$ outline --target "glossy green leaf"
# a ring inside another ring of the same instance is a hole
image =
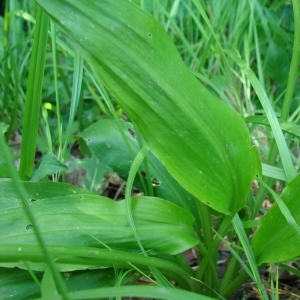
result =
[[[113,171],[126,181],[132,163],[132,159],[125,141],[115,120],[111,119],[104,119],[95,123],[90,126],[80,134],[80,138],[86,143],[83,146],[87,145],[92,152],[99,159],[99,164],[94,166],[95,171],[101,168],[108,172]],[[150,174],[147,174],[146,169],[142,167],[141,170],[143,177],[150,177],[155,196],[168,200],[186,209],[197,218],[197,210],[196,199],[179,185],[177,181],[172,177],[166,169],[152,153],[149,153],[146,158]],[[134,129],[131,123],[122,122],[122,127],[123,133],[127,140],[127,144],[130,146],[133,156],[136,156],[139,148],[139,144],[135,137]],[[144,187],[139,177],[137,176],[134,183],[134,186],[145,192]],[[91,166],[89,171],[91,172]]]
[[[65,246],[89,246],[134,252],[138,252],[139,248],[136,242],[126,217],[125,201],[116,202],[109,199],[88,193],[84,190],[64,184],[54,183],[43,183],[23,182],[30,198],[28,199],[40,230],[48,245]],[[145,249],[151,254],[163,253],[168,254],[177,254],[194,246],[199,242],[193,228],[194,217],[183,209],[167,201],[158,198],[148,197],[133,197],[132,202],[132,213],[140,239]],[[13,244],[17,242],[21,244],[37,244],[32,226],[27,220],[20,201],[11,181],[0,181],[0,208],[3,214],[0,220],[0,238],[4,240],[6,244]]]
[[[163,29],[153,17],[129,1],[92,0],[88,1],[74,0],[37,0],[38,4],[61,26],[83,57],[90,62],[96,72],[103,80],[112,94],[137,126],[152,151],[181,185],[200,200],[216,210],[227,214],[234,213],[242,208],[253,178],[260,170],[260,163],[257,149],[252,147],[247,127],[239,115],[232,109],[217,99],[207,91],[184,64],[174,45]]]
[[[263,263],[275,263],[294,259],[296,257],[300,256],[300,237],[295,227],[295,226],[299,228],[300,222],[300,207],[299,203],[300,195],[300,174],[294,180],[289,183],[283,191],[280,197],[288,210],[284,210],[277,204],[272,207],[262,219],[255,234],[254,234],[252,242],[253,250],[259,265]]]

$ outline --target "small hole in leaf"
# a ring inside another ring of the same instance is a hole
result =
[[[127,129],[131,136],[134,138],[136,137],[136,135],[134,131],[131,129],[129,128]]]
[[[25,228],[26,230],[30,230],[34,227],[30,224],[29,224],[28,225],[27,224]]]
[[[160,186],[161,185],[161,181],[159,179],[155,178],[151,178],[152,185],[155,186]]]
[[[148,33],[148,37],[151,38],[152,38],[152,34],[150,33]]]
[[[37,200],[33,198],[32,199],[31,197],[30,202],[36,202]]]
[[[145,171],[141,171],[141,175],[146,178],[147,176],[146,172]]]

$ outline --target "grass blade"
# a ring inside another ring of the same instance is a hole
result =
[[[83,60],[77,52],[75,53],[74,66],[74,72],[73,79],[72,94],[70,111],[69,115],[69,119],[67,128],[65,141],[62,152],[62,160],[64,159],[66,150],[69,142],[71,132],[71,128],[75,117],[75,114],[77,110],[80,97],[81,88],[82,84],[83,70]]]
[[[251,83],[263,107],[271,127],[278,147],[286,177],[288,182],[292,180],[296,176],[296,172],[294,168],[290,154],[289,149],[284,136],[278,120],[264,89],[252,70],[244,63],[242,59],[237,56],[234,52],[228,50],[224,50],[226,54],[234,60],[238,64],[242,71],[247,77]]]
[[[30,177],[32,170],[35,155],[37,135],[38,132],[42,90],[42,85],[43,81],[45,60],[47,39],[48,35],[48,28],[49,18],[38,6],[37,12],[36,25],[35,29],[33,46],[29,72],[28,85],[26,95],[23,125],[23,129],[21,149],[20,166],[20,172]]]
[[[235,230],[240,240],[244,250],[249,263],[250,267],[252,271],[254,280],[258,287],[262,299],[269,299],[265,289],[262,283],[256,261],[250,244],[242,223],[238,214],[236,214],[233,219],[232,223]]]

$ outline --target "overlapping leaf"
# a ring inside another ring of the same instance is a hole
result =
[[[66,184],[52,183],[43,183],[23,182],[28,192],[32,210],[45,240],[48,245],[63,246],[86,246],[108,248],[138,253],[139,249],[127,220],[124,201],[115,202],[107,198],[91,194],[81,189]],[[138,233],[145,249],[151,254],[163,253],[172,254],[177,254],[196,245],[198,241],[192,225],[195,218],[183,209],[167,201],[161,199],[148,197],[134,197],[132,201],[132,211]],[[0,238],[7,244],[15,244],[16,240],[20,244],[37,244],[32,226],[27,220],[20,201],[10,180],[0,180],[0,210],[2,214],[0,221]]]
[[[126,181],[131,167],[133,157],[131,155],[128,146],[128,144],[134,157],[137,154],[139,147],[137,139],[134,136],[133,128],[131,124],[123,121],[121,126],[124,134],[127,140],[126,144],[119,127],[114,119],[104,119],[93,124],[83,131],[80,135],[79,141],[83,148],[87,145],[92,152],[99,160],[99,164],[93,167],[99,170],[99,165],[107,172],[114,171]],[[147,172],[143,165],[141,168],[142,176],[146,186],[146,178],[150,179],[153,186],[154,195],[169,201],[184,208],[195,216],[196,222],[198,215],[196,199],[179,185],[177,181],[171,176],[165,168],[151,152],[147,156]],[[134,186],[145,192],[144,187],[139,176],[136,176]],[[86,143],[82,144],[82,140]]]
[[[272,207],[262,219],[252,241],[253,251],[257,259],[258,264],[267,263],[275,263],[294,259],[296,257],[300,256],[300,238],[299,234],[293,225],[294,221],[300,226],[300,207],[299,203],[300,195],[300,174],[294,180],[289,183],[283,191],[280,197],[288,209],[290,211],[282,211],[277,204]]]
[[[137,126],[153,152],[180,184],[199,199],[216,210],[227,214],[234,213],[242,208],[254,175],[260,172],[260,165],[257,150],[251,147],[249,134],[243,121],[235,111],[211,95],[198,81],[184,64],[171,40],[155,19],[130,1],[91,0],[87,1],[77,0],[36,0],[39,5],[63,28],[78,50],[91,64],[128,115]]]

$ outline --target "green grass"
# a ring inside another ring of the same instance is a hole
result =
[[[278,271],[270,279],[271,292],[267,293],[259,273],[260,269],[270,263],[289,269],[284,261],[296,261],[300,254],[297,245],[299,237],[300,211],[297,207],[299,175],[299,122],[300,116],[299,63],[300,21],[299,1],[262,1],[142,0],[134,2],[153,16],[162,26],[125,1],[117,8],[106,0],[97,8],[97,2],[29,0],[21,1],[6,0],[5,15],[0,18],[0,36],[4,43],[0,47],[0,145],[2,152],[0,159],[0,210],[4,215],[0,237],[10,237],[10,231],[17,232],[14,242],[1,245],[0,276],[4,281],[6,271],[13,266],[10,283],[0,283],[0,294],[7,295],[16,290],[13,299],[83,299],[135,297],[148,297],[166,299],[229,299],[248,278],[254,281],[262,299],[280,299]],[[127,182],[124,199],[124,212],[114,218],[105,217],[104,200],[99,207],[103,207],[103,213],[97,213],[97,201],[105,199],[94,195],[102,191],[109,172],[114,172]],[[225,275],[219,281],[217,266],[219,244],[225,237],[231,251]],[[194,245],[201,258],[197,270],[192,270],[174,245],[186,250]],[[58,182],[68,182],[68,167],[71,174],[77,168],[84,168],[86,173],[75,182],[84,189],[63,185]],[[11,229],[20,205],[24,207],[24,227]],[[263,213],[262,204],[267,196],[275,205],[261,221],[254,220]],[[46,206],[59,198],[70,210],[70,220],[64,213],[63,204],[54,209]],[[77,244],[70,244],[58,229],[61,221],[61,227],[71,231]],[[43,228],[50,210],[53,214],[53,235]],[[132,200],[131,192],[134,185],[146,196],[143,201]],[[104,283],[97,288],[92,280],[94,271],[103,276]],[[77,276],[84,276],[86,288],[75,291]],[[120,220],[124,233],[123,240],[113,228]],[[111,224],[107,233],[97,232],[97,221],[99,228]],[[257,192],[249,186],[259,175]],[[36,242],[22,242],[32,232]],[[151,197],[159,197],[156,207],[151,206]],[[52,190],[44,190],[48,181],[53,181]],[[23,286],[18,280],[22,275],[26,280]],[[283,189],[282,195],[274,188],[279,185]],[[257,147],[261,162],[250,142]],[[91,205],[86,207],[79,194]],[[282,229],[283,234],[277,237],[276,232]],[[279,247],[272,251],[272,242]],[[83,226],[85,218],[92,221]],[[138,210],[144,205],[149,211]],[[299,269],[293,272],[299,277]]]

